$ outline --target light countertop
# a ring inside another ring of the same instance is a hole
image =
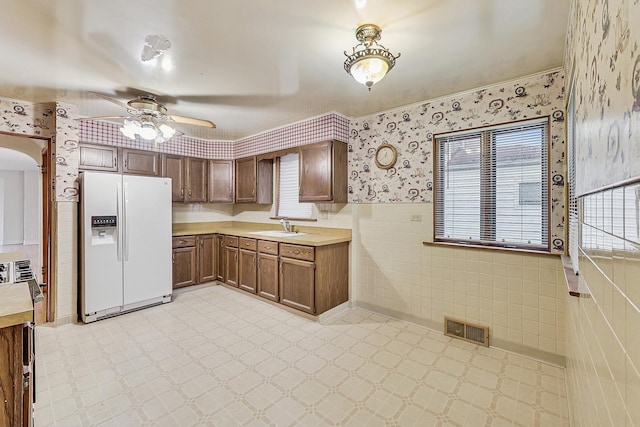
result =
[[[3,328],[31,321],[33,320],[33,308],[30,291],[26,281],[21,283],[0,285],[0,328]]]
[[[351,241],[351,229],[330,228],[298,226],[298,225],[293,226],[293,230],[302,233],[306,233],[298,236],[285,237],[263,236],[250,233],[257,231],[274,230],[282,230],[283,228],[276,224],[252,223],[248,222],[229,221],[225,222],[178,223],[173,223],[173,236],[181,236],[203,234],[211,234],[215,233],[285,243],[298,244],[312,246],[323,246]]]

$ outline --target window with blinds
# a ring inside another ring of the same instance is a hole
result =
[[[437,136],[436,135],[435,241],[476,245],[482,245],[549,251],[548,205],[548,118]]]
[[[278,180],[279,184],[276,217],[291,218],[307,219],[312,217],[312,203],[299,203],[299,171],[298,154],[294,153],[281,156],[278,163]]]
[[[576,167],[575,162],[576,158],[575,145],[575,118],[574,111],[575,107],[573,90],[570,91],[567,109],[567,161],[568,193],[568,221],[569,225],[568,242],[569,255],[571,260],[572,266],[575,274],[579,272],[578,229],[578,206],[576,192]]]

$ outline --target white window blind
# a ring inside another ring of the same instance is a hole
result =
[[[277,209],[276,215],[279,217],[304,219],[312,217],[312,203],[299,203],[299,171],[298,154],[293,153],[280,157],[279,166],[279,185]]]
[[[505,126],[494,127],[436,137],[436,166],[435,237],[436,241],[497,246],[539,250],[549,250],[548,213],[548,119],[539,119]]]

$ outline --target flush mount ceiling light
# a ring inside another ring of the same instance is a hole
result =
[[[364,85],[370,90],[372,86],[381,80],[395,65],[395,61],[400,55],[395,56],[385,47],[377,42],[381,39],[381,29],[377,25],[371,24],[366,24],[359,26],[356,30],[356,38],[360,43],[353,47],[353,52],[350,56],[346,51],[344,53],[347,58],[344,63],[344,70],[353,76],[355,80]]]

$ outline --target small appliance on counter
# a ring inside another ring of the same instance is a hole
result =
[[[0,263],[0,285],[3,284],[18,283],[30,280],[35,279],[31,266],[30,260],[20,260],[16,261],[4,262]]]

